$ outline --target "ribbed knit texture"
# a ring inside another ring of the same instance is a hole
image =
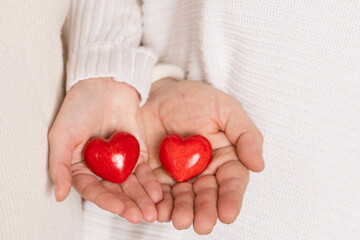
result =
[[[69,13],[64,28],[66,42],[68,43],[69,54],[67,68],[67,91],[79,81],[90,78],[105,77],[112,77],[117,81],[126,83],[134,87],[139,93],[141,97],[141,104],[145,103],[151,84],[151,71],[157,59],[155,52],[148,48],[140,47],[140,43],[142,34],[142,24],[141,11],[137,0],[108,0],[104,1],[92,0],[77,0],[72,2]]]
[[[152,72],[152,83],[164,78],[170,78],[174,79],[178,81],[183,80],[185,80],[185,71],[178,66],[171,64],[170,64],[159,63],[155,65]]]
[[[21,0],[0,0],[0,123],[0,240],[80,240],[82,223],[81,199],[74,189],[62,204],[55,201],[53,185],[48,173],[48,145],[47,134],[65,94],[64,84],[65,80],[61,31],[69,5],[69,1],[59,0],[50,1],[44,0],[25,1]]]
[[[264,155],[267,166],[262,174],[252,174],[241,213],[235,223],[230,225],[218,224],[210,236],[202,237],[195,235],[193,230],[177,231],[169,224],[148,224],[130,225],[117,216],[105,213],[87,202],[85,206],[85,239],[157,239],[237,239],[246,240],[293,239],[360,240],[360,4],[356,1],[322,0],[318,1],[302,0],[231,0],[170,0],[164,1],[144,0],[142,8],[144,25],[143,34],[143,44],[159,53],[161,62],[176,64],[185,70],[188,78],[205,81],[237,98],[265,136]]]

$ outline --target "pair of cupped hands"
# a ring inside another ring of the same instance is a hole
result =
[[[238,216],[249,179],[249,170],[260,172],[264,167],[262,152],[263,139],[261,133],[244,111],[240,103],[230,96],[204,83],[188,80],[178,82],[169,78],[159,80],[152,84],[149,98],[143,106],[139,109],[139,96],[136,90],[127,84],[114,81],[110,78],[98,78],[79,82],[73,86],[66,96],[59,112],[49,132],[50,155],[49,160],[50,174],[55,186],[56,201],[63,201],[68,195],[72,185],[86,200],[93,202],[101,208],[119,215],[132,223],[138,223],[143,219],[148,222],[167,222],[171,220],[176,229],[186,229],[192,225],[198,234],[207,234],[211,232],[218,219],[224,223],[232,223]],[[128,132],[135,136],[140,144],[140,158],[134,171],[124,183],[118,184],[98,179],[85,164],[82,154],[84,146],[88,140],[94,137],[109,137],[117,131]],[[176,183],[163,169],[158,157],[159,144],[165,136],[173,132],[184,136],[199,134],[205,136],[211,143],[213,150],[213,158],[205,171],[191,182]]]

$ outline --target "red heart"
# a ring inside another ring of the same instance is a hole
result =
[[[172,134],[164,138],[160,146],[159,157],[162,164],[165,170],[178,182],[183,182],[188,180],[198,175],[207,167],[211,160],[212,156],[212,148],[210,142],[204,137],[200,135],[193,135],[185,139],[181,136],[176,134]]]
[[[101,138],[96,138],[89,141],[85,147],[84,154],[84,158],[87,165],[95,174],[104,179],[114,183],[121,183],[125,181],[131,173],[137,163],[140,151],[139,143],[133,135],[124,132],[120,132],[115,134],[107,141]]]

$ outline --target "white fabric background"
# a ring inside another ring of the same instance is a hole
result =
[[[81,200],[77,193],[72,192],[67,200],[62,203],[55,203],[52,183],[48,174],[48,150],[47,133],[64,95],[64,75],[61,30],[69,5],[68,1],[58,1],[38,0],[34,1],[0,0],[0,7],[0,150],[0,240],[81,240],[82,221]]]

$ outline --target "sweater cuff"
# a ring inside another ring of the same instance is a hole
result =
[[[149,48],[142,47],[130,48],[125,48],[116,43],[103,43],[105,44],[89,46],[70,53],[69,60],[67,64],[67,79],[66,90],[69,91],[77,82],[91,78],[106,77],[111,77],[116,81],[126,83],[136,89],[140,96],[140,105],[144,104],[148,96],[151,85],[151,76],[153,68],[157,60],[157,54]]]
[[[186,76],[186,74],[184,70],[178,66],[173,64],[157,63],[154,67],[152,73],[152,78],[151,76],[152,82],[152,83],[156,82],[158,80],[165,78],[172,78],[178,81],[185,80]]]

